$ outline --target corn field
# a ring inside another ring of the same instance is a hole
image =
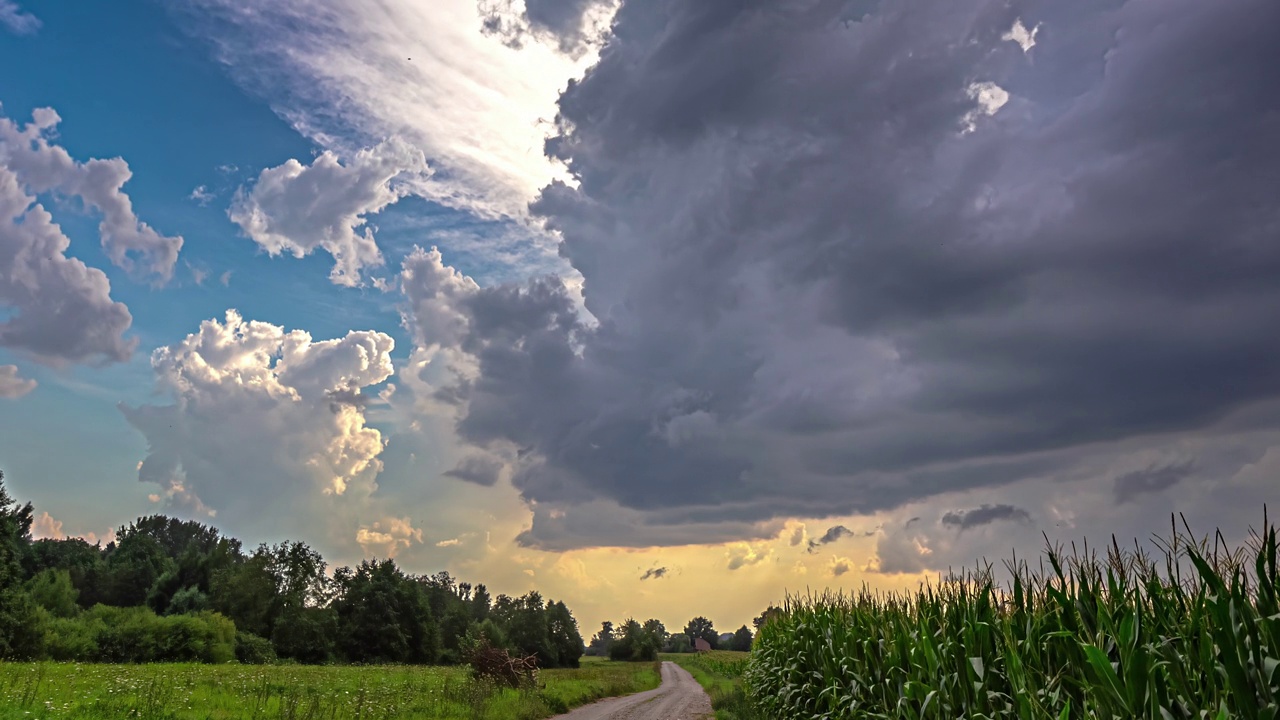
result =
[[[1242,548],[1228,549],[1220,534],[1196,540],[1184,522],[1167,538],[1156,538],[1156,552],[1122,549],[1114,540],[1105,553],[1048,546],[1036,571],[1017,561],[1005,563],[1007,581],[996,582],[991,565],[923,587],[913,594],[834,594],[788,599],[784,613],[762,627],[743,678],[748,694],[764,715],[778,720],[864,718],[1116,718],[1275,720],[1280,706],[1280,609],[1277,605],[1277,535],[1265,516],[1263,525]]]

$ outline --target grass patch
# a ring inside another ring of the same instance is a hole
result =
[[[729,651],[713,651],[693,654],[662,654],[659,659],[674,662],[687,670],[704,689],[710,697],[716,720],[764,720],[764,716],[752,704],[742,685],[742,676],[748,665],[750,653]]]
[[[128,718],[139,720],[339,720],[539,720],[601,698],[633,693],[658,686],[660,679],[651,664],[584,662],[580,669],[553,669],[540,671],[538,689],[526,691],[502,689],[472,680],[467,668],[387,666],[354,667],[206,665],[184,664],[128,665],[39,663],[0,663],[0,720],[29,720],[42,719],[97,720]]]

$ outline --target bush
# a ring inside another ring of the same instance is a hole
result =
[[[99,605],[75,618],[56,618],[46,615],[42,623],[44,654],[51,659],[69,661],[128,662],[191,662],[222,663],[236,660],[236,630],[231,621],[215,613],[204,612],[190,615],[158,616],[147,607],[118,608]]]
[[[56,617],[43,610],[40,625],[42,633],[43,657],[51,660],[67,662],[97,658],[99,654],[98,637],[105,629],[105,624],[99,619]]]
[[[235,659],[244,664],[251,664],[256,665],[273,663],[277,661],[277,656],[274,648],[269,640],[248,632],[236,632]]]
[[[319,664],[330,661],[334,653],[334,638],[338,626],[336,614],[329,608],[295,608],[286,610],[276,622],[271,639],[278,657],[291,659],[301,663]]]
[[[0,659],[28,659],[40,657],[42,639],[39,608],[25,593],[16,588],[0,591]]]

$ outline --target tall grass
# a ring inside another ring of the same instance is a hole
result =
[[[1104,553],[1048,546],[1037,571],[1017,561],[1007,563],[1009,582],[997,582],[989,565],[910,594],[832,594],[788,599],[784,613],[761,629],[743,680],[750,698],[766,716],[780,720],[819,718],[1101,718],[1238,718],[1276,720],[1280,704],[1280,608],[1277,604],[1277,535],[1264,515],[1264,524],[1243,548],[1228,549],[1220,534],[1196,540],[1185,525],[1157,543],[1158,553],[1123,549],[1113,540]]]
[[[580,669],[551,669],[540,672],[538,687],[519,690],[502,688],[472,679],[467,668],[458,667],[276,665],[272,666],[166,664],[146,665],[43,663],[0,663],[0,720],[114,720],[120,718],[150,720],[538,720],[598,699],[646,690],[659,685],[659,675],[651,665],[586,661]]]

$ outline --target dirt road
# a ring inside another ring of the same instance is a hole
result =
[[[606,699],[577,709],[569,713],[557,716],[552,720],[699,720],[712,717],[712,710],[708,696],[687,671],[671,662],[663,662],[662,667],[662,680],[660,688],[620,698]]]

